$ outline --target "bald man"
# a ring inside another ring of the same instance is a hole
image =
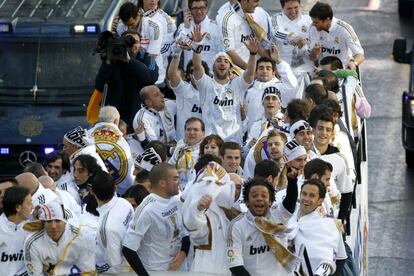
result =
[[[33,206],[35,206],[45,204],[53,200],[57,197],[55,193],[49,189],[45,189],[39,182],[35,175],[29,172],[25,172],[16,176],[15,178],[17,181],[19,186],[21,186],[27,188],[30,192],[32,196],[32,200]]]
[[[73,214],[70,214],[71,216],[68,220],[71,224],[75,226],[79,224],[78,221],[79,217],[81,214],[81,207],[69,192],[63,190],[57,189],[53,179],[51,177],[47,176],[42,176],[38,178],[38,180],[43,187],[44,189],[53,191],[60,199],[63,204],[65,209],[69,209],[69,211]]]

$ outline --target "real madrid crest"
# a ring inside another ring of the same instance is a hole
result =
[[[338,44],[339,44],[339,37],[335,37],[334,42]]]
[[[43,124],[40,117],[41,116],[31,115],[23,118],[23,119],[19,124],[18,130],[20,135],[28,137],[32,137],[37,136],[41,134],[43,129]]]
[[[225,91],[227,93],[225,94],[230,94],[231,96],[232,92],[232,89],[229,87],[227,87]]]
[[[206,33],[205,38],[207,40],[211,40],[211,36],[210,33]]]

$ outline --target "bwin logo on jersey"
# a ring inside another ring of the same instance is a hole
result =
[[[335,47],[332,48],[322,47],[321,53],[322,51],[322,53],[326,52],[330,54],[337,55],[339,55],[341,53],[341,49],[335,49]]]
[[[241,34],[241,42],[243,42],[249,40],[251,38],[255,37],[255,35],[254,34],[246,35]]]
[[[22,261],[24,260],[23,255],[23,250],[19,250],[21,251],[18,253],[7,254],[4,252],[2,252],[0,260],[2,262],[9,262],[18,261]]]
[[[195,104],[194,104],[191,110],[191,112],[196,113],[202,113],[202,111],[201,107],[199,107]]]
[[[228,99],[226,96],[224,100],[220,100],[217,95],[214,99],[213,103],[220,106],[230,106],[234,105],[234,100],[232,99]]]
[[[251,244],[250,249],[250,255],[254,255],[264,253],[268,251],[270,251],[270,247],[267,245],[260,246],[258,247],[253,247]]]

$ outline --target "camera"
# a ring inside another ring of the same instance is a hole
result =
[[[128,49],[132,47],[136,42],[134,38],[130,36],[122,37],[115,33],[108,31],[104,31],[106,32],[102,32],[98,40],[98,44],[96,50],[95,48],[95,53],[99,53],[102,59],[108,59],[113,62],[118,61],[122,61],[126,62],[128,59]]]

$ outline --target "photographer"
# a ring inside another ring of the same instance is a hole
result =
[[[113,33],[106,31],[101,34],[96,52],[100,54],[102,61],[101,66],[95,80],[95,89],[89,103],[87,113],[88,123],[93,124],[97,122],[99,110],[99,106],[110,105],[115,106],[119,111],[122,119],[131,125],[133,117],[141,106],[141,101],[139,97],[139,92],[143,86],[154,84],[158,77],[158,68],[154,58],[144,52],[140,51],[140,33],[133,31],[127,31],[120,37]]]

